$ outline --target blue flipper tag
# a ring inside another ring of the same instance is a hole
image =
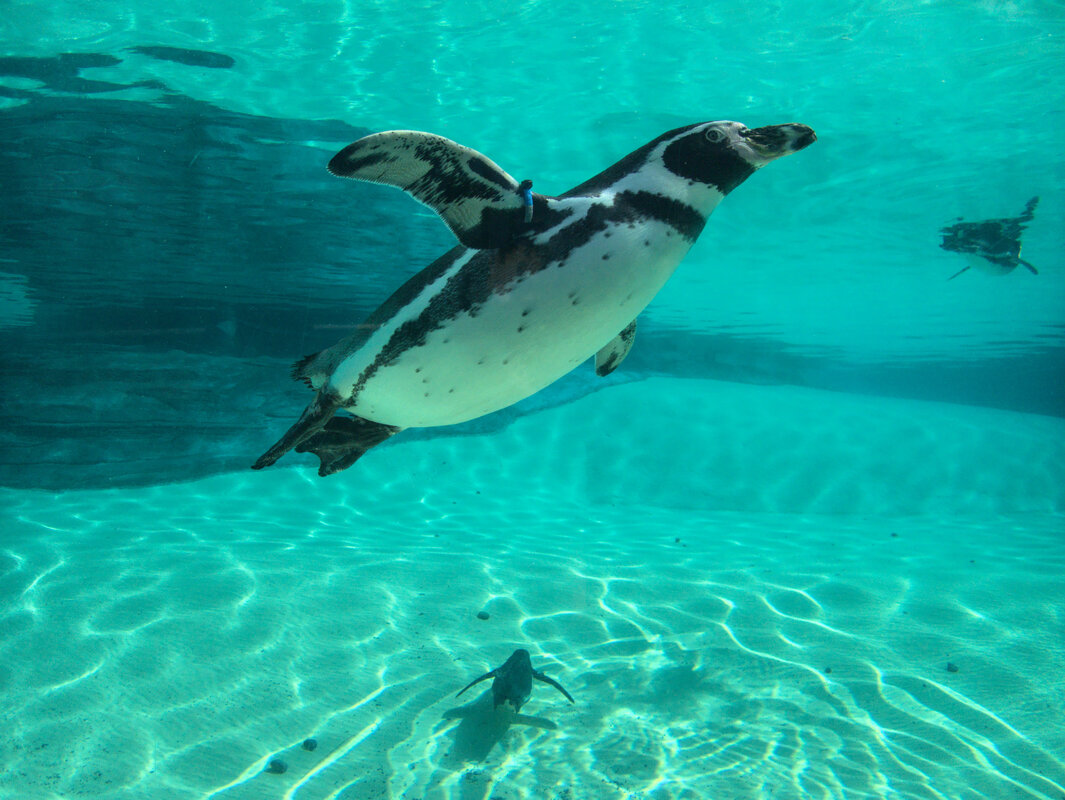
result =
[[[532,181],[527,179],[522,181],[519,187],[519,192],[523,198],[524,208],[524,222],[527,224],[532,221],[534,209],[532,193]]]

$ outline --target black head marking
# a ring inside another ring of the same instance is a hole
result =
[[[694,130],[670,143],[663,154],[663,161],[667,169],[680,177],[716,187],[722,194],[727,194],[749,177],[757,168],[730,146],[727,136],[717,128],[702,130],[702,126],[697,126]]]

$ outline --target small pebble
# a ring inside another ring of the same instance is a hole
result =
[[[488,612],[482,610],[476,614],[478,619],[483,620],[487,620],[491,617]]]
[[[281,774],[287,771],[287,765],[282,761],[278,759],[275,759],[270,761],[265,771],[274,774]]]
[[[954,673],[959,671],[959,667],[952,662],[948,662],[945,669],[949,672]]]
[[[316,749],[317,745],[317,741],[313,738],[309,738],[304,740],[302,744],[302,748],[307,751],[312,751]]]

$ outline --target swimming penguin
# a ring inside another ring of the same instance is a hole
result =
[[[492,678],[493,706],[497,707],[509,701],[517,713],[531,695],[533,678],[557,688],[571,703],[575,702],[570,694],[555,680],[532,668],[530,655],[526,649],[516,649],[503,665],[477,678],[457,693],[456,698],[481,681]]]
[[[974,255],[970,264],[947,279],[952,280],[973,266],[996,275],[1006,275],[1019,265],[1023,265],[1034,274],[1038,274],[1037,269],[1030,263],[1020,257],[1022,231],[1032,219],[1039,200],[1038,195],[1029,200],[1020,217],[988,220],[977,222],[959,222],[940,230],[943,237],[940,247],[947,251]]]
[[[541,390],[593,355],[598,375],[610,374],[627,355],[635,334],[635,319],[665,283],[696,240],[714,207],[761,166],[809,146],[817,138],[812,128],[794,122],[751,129],[734,121],[691,124],[660,135],[596,176],[555,198],[533,192],[531,181],[518,182],[487,157],[443,137],[416,131],[391,131],[367,136],[340,150],[328,164],[333,175],[398,186],[437,213],[461,243],[406,282],[352,334],[334,346],[296,362],[291,373],[317,393],[298,421],[252,467],[268,467],[290,449],[317,454],[322,477],[347,468],[371,448],[406,428],[457,424],[499,410]]]

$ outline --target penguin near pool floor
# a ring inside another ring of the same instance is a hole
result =
[[[465,706],[452,709],[444,714],[445,719],[460,718],[461,722],[451,735],[454,741],[450,757],[456,763],[484,760],[513,724],[518,724],[548,730],[557,730],[557,725],[550,720],[521,714],[520,709],[531,697],[534,680],[551,685],[572,704],[576,701],[560,683],[532,667],[530,653],[524,649],[517,649],[502,665],[476,678],[457,693],[456,697],[482,681],[492,678],[490,707],[486,699],[488,694]]]
[[[413,131],[390,131],[367,136],[343,148],[328,164],[333,175],[397,186],[437,212],[460,243],[406,282],[353,333],[334,346],[296,362],[292,374],[317,393],[296,423],[253,464],[254,470],[269,467],[290,450],[313,453],[320,459],[319,476],[344,470],[372,448],[406,428],[454,425],[503,409],[541,390],[594,355],[597,375],[606,376],[618,367],[635,341],[636,318],[666,282],[697,239],[715,206],[765,164],[804,149],[817,139],[812,128],[792,122],[750,129],[734,121],[694,123],[662,134],[587,181],[556,197],[532,192],[532,181],[517,181],[482,154],[437,135]]]
[[[509,702],[516,713],[521,707],[531,696],[534,679],[556,688],[571,704],[575,702],[572,697],[559,683],[542,672],[533,669],[529,652],[524,649],[516,649],[503,665],[484,674],[474,680],[455,695],[460,696],[476,684],[489,678],[493,678],[492,689],[494,708]]]

